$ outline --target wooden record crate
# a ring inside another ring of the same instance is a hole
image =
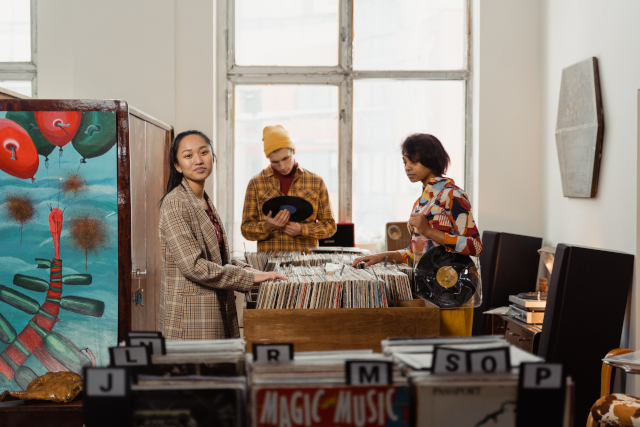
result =
[[[247,303],[247,307],[244,311],[244,335],[247,342],[247,352],[251,351],[251,343],[294,343],[294,351],[313,351],[371,349],[377,352],[381,352],[381,340],[394,337],[439,337],[440,327],[440,309],[424,300],[411,300],[409,301],[390,301],[390,308],[314,309],[255,309],[255,303]]]

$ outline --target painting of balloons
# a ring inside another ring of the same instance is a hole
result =
[[[70,371],[80,373],[86,366],[105,366],[108,362],[108,348],[117,344],[118,316],[118,258],[117,129],[115,112],[88,111],[0,111],[0,228],[0,262],[4,266],[0,271],[0,391],[24,389],[35,378],[49,371]]]

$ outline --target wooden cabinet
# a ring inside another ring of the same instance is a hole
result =
[[[83,420],[83,408],[81,399],[69,403],[63,404],[46,401],[27,401],[21,405],[4,407],[0,407],[0,426],[26,426],[53,427],[81,427],[84,425]],[[15,398],[7,397],[5,402],[19,400]]]
[[[508,342],[522,349],[531,353],[536,354],[538,349],[540,337],[542,330],[540,326],[530,325],[513,318],[507,315],[494,315],[488,315],[487,329],[490,335],[503,335]]]
[[[131,210],[134,214],[131,218],[131,293],[133,294],[139,289],[143,296],[143,304],[135,304],[132,296],[131,319],[131,330],[150,331],[157,331],[159,327],[159,315],[161,260],[158,226],[159,222],[159,203],[164,195],[169,172],[167,165],[173,134],[173,128],[133,108],[129,107],[129,127],[131,187]]]

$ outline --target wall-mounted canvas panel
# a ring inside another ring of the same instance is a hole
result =
[[[597,191],[604,126],[603,111],[601,99],[598,65],[597,58],[593,57],[563,69],[555,135],[556,139],[563,191],[564,197],[595,197]]]

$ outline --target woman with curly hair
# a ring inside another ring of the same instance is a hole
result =
[[[449,252],[472,256],[479,256],[483,248],[478,230],[474,221],[468,196],[452,179],[444,176],[450,161],[449,157],[441,143],[436,137],[428,134],[413,134],[406,138],[401,147],[406,174],[411,182],[421,182],[423,186],[422,194],[413,206],[408,223],[408,227],[411,234],[411,245],[404,250],[385,252],[358,258],[354,262],[354,266],[363,260],[368,266],[381,262],[387,257],[391,260],[408,264],[413,267],[417,266],[422,256],[430,249],[436,246],[442,246]],[[456,309],[440,310],[440,336],[471,336],[473,320],[473,307],[468,305]]]
[[[423,186],[421,197],[415,202],[408,221],[408,227],[411,234],[411,245],[403,250],[386,252],[360,257],[354,261],[354,266],[363,260],[369,266],[380,262],[387,258],[416,267],[422,255],[435,246],[443,246],[447,251],[472,256],[479,256],[483,248],[478,230],[474,221],[468,196],[452,179],[444,176],[451,160],[442,144],[435,136],[427,134],[414,134],[407,137],[401,146],[406,175],[411,182],[421,182]]]

